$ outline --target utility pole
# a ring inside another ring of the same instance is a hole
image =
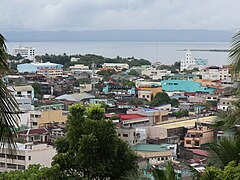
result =
[[[92,76],[91,80],[92,86],[92,90],[95,94],[95,92],[96,88],[95,90],[96,78],[95,80],[96,76],[96,71],[95,73],[96,64],[93,62],[91,66],[92,68]]]

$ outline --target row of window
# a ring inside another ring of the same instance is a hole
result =
[[[20,156],[9,154],[0,153],[0,158],[5,158],[7,156],[8,159],[14,159],[21,160],[25,160],[25,156]]]
[[[3,168],[8,167],[6,168],[13,169],[25,170],[25,166],[24,165],[20,165],[8,163],[7,164],[3,163],[0,163],[0,167]]]

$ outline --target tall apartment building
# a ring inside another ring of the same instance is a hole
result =
[[[13,51],[13,55],[16,56],[19,54],[23,57],[30,60],[34,60],[35,58],[35,48],[31,47],[21,47],[17,48],[14,48]]]
[[[28,169],[29,165],[34,164],[39,164],[46,167],[51,167],[52,158],[56,155],[56,151],[52,146],[45,144],[35,144],[27,143],[29,144],[16,143],[16,151],[11,152],[6,145],[4,149],[0,149],[0,172],[8,171],[13,170],[23,170]]]

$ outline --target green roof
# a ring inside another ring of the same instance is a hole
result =
[[[160,144],[162,145],[156,144],[138,144],[134,146],[131,148],[135,151],[150,152],[161,152],[168,151],[167,146],[168,148],[168,144]]]

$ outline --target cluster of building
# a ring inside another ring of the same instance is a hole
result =
[[[211,129],[211,124],[218,119],[214,114],[218,111],[228,111],[237,99],[228,92],[233,86],[230,70],[227,66],[219,67],[207,66],[207,60],[193,58],[190,51],[186,51],[186,60],[182,60],[179,72],[175,74],[168,70],[159,70],[157,66],[141,66],[131,67],[127,64],[121,63],[104,63],[100,69],[90,68],[82,64],[76,64],[81,60],[73,57],[71,61],[77,63],[65,72],[62,65],[53,63],[35,63],[21,64],[17,66],[18,74],[8,75],[4,79],[9,89],[16,98],[21,111],[21,121],[19,125],[20,129],[18,133],[18,150],[15,155],[10,155],[6,149],[0,155],[0,171],[28,168],[28,164],[41,164],[45,166],[50,166],[51,160],[56,152],[52,145],[56,139],[66,134],[66,124],[69,106],[81,101],[84,105],[95,104],[103,104],[107,106],[105,118],[112,121],[116,124],[116,132],[119,138],[127,142],[132,149],[140,156],[139,164],[149,163],[155,167],[167,161],[179,162],[183,160],[191,165],[200,172],[204,170],[211,153],[201,148],[206,144],[232,134],[223,131]],[[176,99],[179,104],[174,106],[169,103],[154,107],[150,106],[156,94],[166,92],[170,99]],[[102,75],[98,75],[97,71],[114,69],[117,73],[104,79]],[[183,177],[186,169],[176,164],[176,169]],[[187,116],[178,118],[175,114],[184,110],[188,112]],[[36,97],[36,82],[40,87],[42,98]],[[135,70],[140,76],[128,75],[131,70]],[[190,74],[182,71],[199,68]],[[124,85],[122,80],[134,83],[131,85]],[[84,79],[85,83],[78,82]],[[137,103],[139,101],[145,103]]]

